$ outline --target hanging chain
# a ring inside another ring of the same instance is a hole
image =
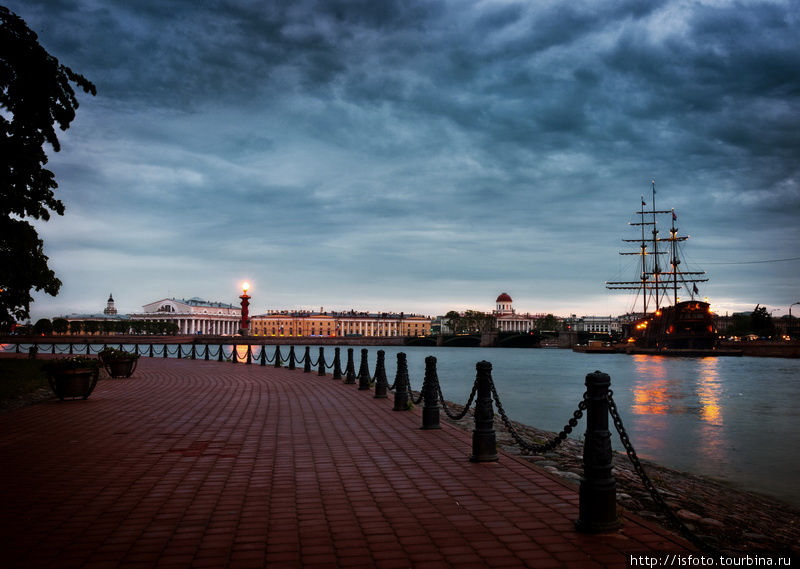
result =
[[[563,442],[577,425],[579,420],[583,417],[583,413],[586,409],[586,402],[587,394],[585,393],[572,417],[560,432],[551,440],[543,444],[533,445],[525,441],[516,430],[508,418],[499,399],[494,382],[491,381],[492,394],[497,406],[498,411],[508,431],[519,446],[526,451],[533,453],[540,453],[549,451],[554,449]]]
[[[609,411],[622,443],[630,460],[644,487],[672,524],[690,541],[701,549],[711,554],[720,555],[720,551],[710,545],[695,534],[686,525],[673,511],[666,502],[647,474],[628,436],[613,397],[613,391],[609,389],[607,396]]]
[[[462,419],[467,413],[471,407],[475,396],[477,392],[477,387],[478,383],[477,378],[473,385],[471,393],[461,413],[455,414],[451,412],[447,405],[447,403],[443,396],[440,384],[437,381],[437,389],[440,403],[446,414],[451,420],[457,421]]]
[[[409,394],[409,399],[413,405],[420,405],[424,398],[425,388],[425,380],[423,379],[422,385],[419,394],[418,398],[415,400],[412,393],[410,379],[407,385],[408,390]]]

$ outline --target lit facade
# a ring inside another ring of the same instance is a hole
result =
[[[398,336],[426,336],[431,334],[431,318],[424,316],[389,313],[345,312],[279,311],[272,311],[251,317],[251,335],[256,336],[279,337],[298,337],[321,336],[336,337],[357,336],[383,337]]]
[[[136,320],[175,323],[178,327],[178,334],[194,334],[233,335],[238,333],[241,316],[241,308],[233,305],[217,302],[211,302],[198,298],[193,298],[188,300],[164,299],[143,306],[143,312],[129,315],[131,319]]]

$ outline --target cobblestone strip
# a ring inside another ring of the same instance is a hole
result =
[[[459,567],[625,567],[627,553],[641,551],[686,551],[687,543],[633,516],[618,533],[593,536],[574,532],[578,498],[573,486],[508,455],[496,463],[469,463],[470,435],[447,424],[439,431],[420,430],[420,409],[396,414],[388,400],[375,400],[371,393],[309,374],[279,368],[157,358],[143,359],[133,379],[103,380],[88,400],[73,402],[50,401],[0,414],[0,445],[3,450],[0,526],[0,547],[6,567],[77,568],[140,567]]]

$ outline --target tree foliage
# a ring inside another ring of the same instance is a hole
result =
[[[65,334],[69,329],[69,323],[67,319],[61,318],[54,318],[52,324],[53,322],[53,332],[57,334]]]
[[[496,320],[494,316],[478,311],[468,310],[462,313],[454,311],[449,312],[444,316],[452,333],[459,334],[467,334],[489,332],[496,326]]]
[[[546,316],[536,319],[534,324],[534,328],[539,331],[545,330],[548,331],[554,331],[559,330],[560,326],[559,320],[552,314],[547,314]]]
[[[733,336],[745,336],[751,332],[751,320],[749,315],[737,313],[732,315],[729,323],[727,327],[724,331],[726,335]]]
[[[53,331],[52,322],[48,319],[44,318],[40,319],[34,324],[33,329],[34,334],[39,335],[51,335]]]
[[[65,206],[53,194],[57,186],[53,172],[45,168],[48,161],[44,146],[48,144],[57,152],[61,150],[55,126],[64,131],[69,128],[79,104],[72,84],[77,86],[87,93],[96,94],[95,86],[85,78],[60,63],[39,44],[38,37],[21,18],[0,5],[0,327],[28,317],[32,288],[56,296],[61,284],[47,264],[48,259],[43,252],[43,244],[36,231],[24,218],[49,220],[51,211],[63,216]]]
[[[773,322],[771,313],[767,311],[767,308],[757,305],[755,309],[750,316],[750,327],[753,333],[760,336],[769,337],[775,333],[775,326]]]

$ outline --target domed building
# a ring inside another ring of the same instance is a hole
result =
[[[115,302],[111,293],[107,302],[107,306],[103,312],[106,315],[116,315],[118,312],[115,306]]]
[[[127,326],[126,324],[130,319],[128,315],[118,314],[112,294],[109,295],[106,306],[102,313],[80,314],[75,313],[67,315],[63,315],[56,318],[66,320],[69,324],[70,334],[76,334],[85,333],[92,334],[100,332],[109,333],[123,331]]]
[[[497,327],[500,332],[514,332],[525,333],[535,328],[535,321],[546,316],[543,314],[517,314],[513,306],[513,301],[511,297],[508,293],[503,292],[495,299],[496,307],[492,314],[496,319]]]
[[[497,297],[496,301],[496,309],[494,312],[495,315],[504,314],[513,314],[514,311],[512,307],[513,300],[507,293],[503,292]]]

